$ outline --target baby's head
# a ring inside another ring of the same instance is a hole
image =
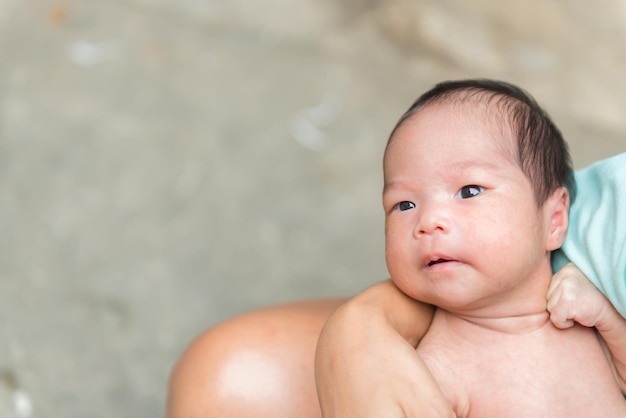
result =
[[[441,83],[420,97],[402,117],[392,132],[385,154],[383,205],[385,210],[386,256],[389,272],[395,284],[410,296],[447,309],[489,309],[498,305],[514,315],[530,298],[535,305],[545,304],[545,285],[551,276],[550,252],[561,246],[567,232],[568,188],[573,191],[572,171],[568,149],[559,131],[532,98],[520,89],[507,83],[484,80],[467,80]]]
[[[547,114],[528,93],[516,86],[509,83],[485,79],[463,80],[442,82],[419,97],[402,116],[391,133],[387,147],[393,139],[395,133],[404,122],[417,112],[431,106],[441,105],[466,106],[467,110],[476,111],[475,116],[482,118],[487,117],[496,124],[498,128],[513,137],[516,147],[516,159],[521,169],[531,182],[538,206],[542,205],[555,189],[562,186],[567,187],[572,202],[575,196],[575,185],[571,160],[567,145],[558,129]]]

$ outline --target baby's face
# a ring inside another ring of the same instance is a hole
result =
[[[464,105],[453,107],[447,104],[430,106],[411,116],[396,130],[385,156],[383,204],[386,215],[386,256],[388,268],[394,283],[410,296],[452,311],[458,311],[488,308],[502,300],[510,300],[529,292],[527,283],[533,275],[544,273],[550,264],[546,246],[547,224],[541,208],[537,207],[532,187],[516,160],[516,145],[508,129],[502,129],[485,115]]]

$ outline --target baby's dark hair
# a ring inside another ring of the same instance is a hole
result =
[[[575,199],[576,189],[571,160],[567,144],[558,129],[547,114],[529,94],[522,89],[510,83],[485,79],[470,79],[441,82],[418,98],[402,116],[391,133],[390,140],[403,122],[419,110],[431,105],[446,103],[459,103],[473,99],[492,106],[508,125],[517,142],[517,157],[522,170],[531,182],[538,205],[541,206],[557,187],[566,186],[569,192],[571,201]]]

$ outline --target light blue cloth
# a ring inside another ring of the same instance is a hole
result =
[[[626,317],[626,152],[618,155],[598,162],[575,173],[577,188],[577,194],[570,210],[568,235],[561,249],[553,253],[552,264],[555,271],[571,260],[612,303],[622,316]]]

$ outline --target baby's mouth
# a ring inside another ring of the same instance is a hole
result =
[[[429,262],[427,266],[430,267],[434,265],[443,263],[451,261],[451,260],[440,258],[439,259],[433,260]]]

